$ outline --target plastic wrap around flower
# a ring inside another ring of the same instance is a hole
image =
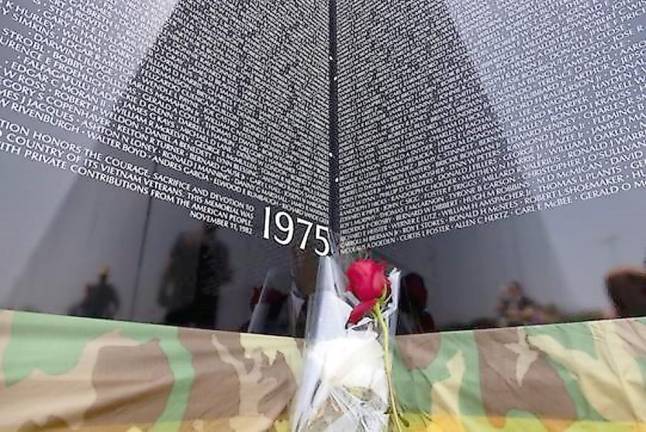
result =
[[[302,380],[292,408],[292,431],[361,432],[386,431],[391,422],[399,430],[399,417],[390,379],[391,367],[389,340],[394,334],[399,286],[400,271],[394,270],[386,277],[386,265],[372,260],[358,260],[351,263],[344,275],[338,258],[326,257],[320,261],[316,292],[311,303],[306,336],[306,349]]]

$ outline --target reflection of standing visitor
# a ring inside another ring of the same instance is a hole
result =
[[[70,309],[70,314],[77,316],[99,318],[114,318],[120,306],[120,301],[116,290],[112,284],[108,281],[109,277],[109,269],[106,265],[101,271],[97,283],[87,285],[84,299],[78,304],[74,306]]]
[[[403,334],[416,334],[432,332],[436,331],[434,320],[431,315],[427,310],[428,293],[423,279],[418,273],[410,273],[403,278],[401,286],[399,303],[398,328],[398,333]]]
[[[307,320],[308,306],[309,299],[315,290],[318,272],[319,257],[315,253],[311,244],[308,244],[304,251],[294,246],[291,250],[291,270],[293,280],[288,301],[289,305],[290,336],[294,336],[300,338],[305,337],[305,329]]]
[[[168,311],[164,320],[165,324],[213,329],[215,325],[220,287],[231,280],[232,272],[229,262],[229,254],[226,245],[217,239],[217,225],[203,224],[199,231],[183,234],[178,239],[171,253],[171,258],[164,276],[159,295],[159,301],[161,305],[167,307]]]
[[[254,288],[251,301],[253,305],[252,313],[248,326],[246,330],[250,333],[259,333],[286,336],[289,335],[289,305],[287,301],[291,280],[289,273],[282,268],[270,268],[261,286]]]
[[[614,269],[607,274],[605,279],[608,294],[613,303],[617,317],[622,318],[641,317],[646,315],[646,272],[638,268],[622,267]]]
[[[262,284],[253,288],[250,304],[251,310],[251,318],[241,327],[241,331],[253,333],[260,333],[281,336],[304,337],[307,318],[308,300],[315,288],[318,269],[318,257],[313,251],[311,247],[302,250],[298,247],[292,247],[290,253],[290,272],[281,267],[269,269]]]
[[[194,294],[197,273],[196,269],[198,265],[203,234],[201,229],[196,231],[190,231],[181,233],[175,241],[171,250],[169,259],[164,272],[158,296],[158,304],[168,310],[176,309],[180,307],[185,306],[192,302]]]
[[[527,324],[532,322],[534,317],[535,307],[535,302],[525,295],[521,284],[517,281],[511,281],[504,288],[499,298],[499,302],[497,308],[499,323],[502,326],[510,326]]]

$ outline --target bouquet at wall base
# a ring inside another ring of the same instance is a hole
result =
[[[291,427],[293,432],[314,431],[337,432],[372,432],[387,431],[391,423],[395,431],[403,430],[391,379],[392,363],[390,351],[390,342],[394,336],[399,290],[400,272],[395,269],[387,275],[385,265],[369,259],[359,259],[351,263],[344,274],[341,268],[340,259],[333,257],[323,257],[320,262],[316,292],[312,299],[307,327],[303,374],[300,386],[292,406]]]

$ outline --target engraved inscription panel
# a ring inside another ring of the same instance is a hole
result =
[[[478,2],[456,1],[344,2],[339,5],[339,112],[341,233],[346,251],[418,238],[644,188],[646,184],[646,3],[640,0],[596,1],[545,0],[524,2],[510,0]]]

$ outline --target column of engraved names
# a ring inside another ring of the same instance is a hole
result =
[[[528,195],[528,188],[519,176],[517,161],[509,152],[492,108],[493,103],[483,86],[468,49],[462,42],[462,38],[449,13],[438,5],[437,15],[438,29],[434,34],[440,39],[432,45],[438,46],[437,57],[444,51],[451,53],[443,58],[435,84],[437,88],[437,101],[434,105],[431,140],[438,146],[438,159],[436,163],[435,182],[427,187],[427,192],[424,197],[427,213],[420,215],[422,219],[430,220],[430,227],[419,231],[419,219],[408,225],[409,238],[420,237],[505,218],[517,204]],[[483,13],[479,18],[484,33],[497,24],[496,17]]]
[[[404,183],[412,197],[418,185],[422,185],[421,201],[408,197],[409,208],[392,203],[394,217],[401,220],[390,227],[391,239],[401,229],[404,233],[400,240],[473,225],[606,195],[643,186],[643,82],[644,37],[638,20],[643,19],[643,3],[621,1],[613,4],[580,2],[546,2],[518,7],[518,3],[491,5],[453,2],[449,16],[432,16],[439,27],[435,32],[417,33],[411,39],[422,40],[446,53],[443,65],[436,66],[425,58],[427,69],[446,67],[437,83],[439,100],[432,105],[437,109],[430,128],[436,132],[427,141],[434,143],[438,154],[435,166],[416,173],[417,182]],[[460,50],[450,29],[450,19],[457,23],[460,39],[465,41],[468,50]],[[431,99],[420,85],[420,91],[414,93],[414,103],[418,106]],[[353,234],[366,235],[355,224],[361,220],[345,220]],[[428,144],[417,146],[420,155]],[[394,27],[391,13],[388,29]]]
[[[53,1],[41,6],[38,2],[16,4],[7,2],[3,7],[3,36],[0,45],[9,51],[3,72],[2,105],[6,113],[19,120],[20,124],[3,118],[0,122],[1,129],[8,132],[1,145],[3,151],[33,161],[38,162],[125,189],[162,199],[190,208],[188,185],[176,179],[150,171],[149,167],[130,162],[127,156],[131,154],[144,157],[148,139],[142,130],[151,119],[133,117],[146,108],[141,104],[129,112],[117,108],[132,102],[123,93],[131,84],[133,76],[173,6],[171,2],[142,3],[134,4],[109,0],[101,3]],[[88,142],[88,138],[125,152],[123,156],[115,157],[114,151],[106,153]],[[132,137],[124,133],[136,128],[138,133]]]
[[[50,124],[71,132],[84,132],[93,128],[95,118],[102,118],[102,108],[109,112],[108,102],[115,100],[126,85],[142,51],[150,37],[145,26],[138,27],[129,18],[130,14],[139,14],[153,26],[156,24],[154,10],[144,11],[133,6],[123,14],[110,13],[105,7],[109,2],[98,7],[91,1],[79,3],[77,8],[67,8],[65,2],[58,1],[39,6],[35,2],[28,6],[7,2],[3,7],[3,19],[5,23],[0,44],[10,54],[5,57],[3,72],[3,97],[10,102],[5,107],[24,115]]]
[[[43,5],[38,2],[8,3],[3,4],[3,36],[0,45],[7,53],[3,71],[2,105],[6,115],[20,120],[20,125],[2,118],[3,129],[14,129],[13,133],[3,145],[13,153],[32,161],[40,162],[128,189],[148,194],[152,189],[142,183],[142,179],[149,180],[148,175],[141,177],[146,168],[130,165],[131,169],[123,170],[115,164],[102,165],[104,155],[85,143],[96,135],[98,130],[109,123],[113,105],[128,84],[146,48],[154,38],[155,30],[165,20],[164,11],[169,5],[122,4],[116,1],[108,1],[101,3],[78,1],[71,7],[68,1],[53,1]],[[132,17],[145,20],[143,26]],[[70,149],[76,149],[71,153],[64,153]],[[43,123],[44,127],[32,127]]]
[[[382,171],[374,143],[383,133],[375,128],[366,127],[371,118],[376,114],[376,110],[368,103],[370,97],[367,93],[370,89],[365,84],[370,77],[373,56],[367,56],[365,63],[359,63],[353,54],[366,51],[360,44],[361,38],[350,38],[347,33],[362,34],[371,23],[359,14],[365,11],[365,2],[357,2],[355,9],[344,3],[339,4],[338,37],[338,73],[339,105],[340,209],[341,213],[340,226],[344,245],[363,234],[365,224],[359,223],[361,218],[368,220],[378,217],[379,207],[376,203],[376,191],[384,184],[380,178]],[[349,122],[344,114],[345,105],[355,107],[354,116]],[[349,87],[353,88],[353,92],[343,91]],[[373,145],[366,146],[366,141]]]
[[[217,6],[219,25],[213,25],[211,18],[215,12],[197,2],[187,2],[187,7],[175,13],[172,20],[177,30],[161,43],[160,62],[165,68],[156,72],[158,82],[164,79],[165,86],[174,86],[174,81],[169,76],[194,76],[189,82],[195,91],[177,90],[202,111],[182,121],[183,128],[186,124],[185,147],[175,155],[169,150],[156,160],[163,165],[192,174],[212,183],[250,197],[296,211],[318,220],[327,213],[327,190],[322,187],[326,173],[321,144],[325,127],[317,113],[316,101],[309,100],[305,111],[291,110],[283,113],[279,109],[292,77],[281,72],[278,67],[285,54],[280,52],[286,45],[276,47],[264,54],[263,44],[279,43],[283,30],[272,27],[273,16],[268,15],[269,8],[252,5],[242,13],[232,3]],[[198,20],[199,32],[192,31],[185,23]],[[305,88],[312,100],[317,97],[310,88]],[[302,192],[307,187],[312,196]],[[324,88],[320,82],[315,91]],[[294,140],[302,134],[306,139]],[[285,10],[285,16],[294,15]]]
[[[386,75],[387,81],[376,87],[374,79],[347,92],[366,101],[366,93],[384,92],[387,97],[380,100],[368,97],[366,110],[379,110],[387,113],[386,119],[376,117],[376,122],[361,122],[358,128],[365,132],[344,143],[359,142],[359,148],[371,146],[375,131],[382,127],[381,122],[386,121],[386,137],[381,137],[383,152],[388,158],[388,163],[378,179],[386,179],[386,202],[375,200],[371,193],[348,201],[344,212],[346,241],[371,246],[428,235],[448,230],[463,220],[460,210],[480,212],[482,218],[494,218],[504,203],[499,196],[496,203],[464,203],[463,199],[485,188],[493,189],[500,178],[514,174],[513,169],[499,173],[491,167],[501,165],[501,140],[496,136],[486,99],[482,96],[473,70],[446,13],[438,2],[434,9],[424,11],[423,17],[412,8],[385,12],[381,23],[369,20],[367,25],[381,29],[379,38],[390,44],[387,51],[401,54],[391,62],[371,66],[376,69],[394,66]],[[365,224],[366,214],[360,208],[366,207],[365,198],[376,207],[374,211],[382,217]],[[344,114],[356,121],[359,103],[350,100]],[[344,62],[354,74],[362,67],[352,61],[352,51]],[[361,40],[362,29],[358,29],[354,39]],[[350,183],[349,187],[365,190],[365,184],[358,187]],[[356,27],[348,24],[348,31]],[[345,160],[349,165],[355,161]]]
[[[494,97],[490,98],[506,142],[502,163],[488,159],[486,163],[496,167],[498,174],[509,169],[509,176],[503,182],[502,187],[488,188],[496,203],[507,202],[499,213],[500,204],[495,207],[494,219],[525,213],[607,195],[632,188],[630,177],[642,177],[639,172],[626,176],[621,172],[644,164],[635,160],[643,157],[643,117],[636,113],[643,112],[643,87],[638,84],[639,77],[625,72],[643,65],[643,58],[628,66],[644,43],[638,26],[631,26],[631,21],[643,15],[643,7],[608,9],[599,4],[594,7],[585,2],[574,6],[569,2],[553,8],[554,19],[551,23],[544,4],[529,6],[519,15],[515,4],[509,7],[509,15],[493,10],[485,4],[470,4],[453,11],[468,23],[460,34],[471,33],[474,42],[470,50],[488,73],[481,74],[483,84]],[[455,218],[465,220],[452,226],[457,228],[491,220],[483,216],[483,209],[472,213],[458,200],[454,200]],[[467,155],[470,151],[469,140],[462,139],[461,150]],[[482,194],[470,188],[469,201],[480,199]],[[535,59],[547,55],[554,59],[546,64]],[[491,209],[492,200],[481,200],[479,204]],[[577,74],[574,80],[567,80],[568,75]],[[642,143],[626,144],[640,139]]]
[[[496,95],[496,112],[505,130],[505,138],[522,166],[523,177],[532,185],[533,194],[516,212],[523,213],[609,195],[644,185],[640,181],[641,173],[633,168],[642,166],[644,137],[643,108],[644,87],[639,81],[644,59],[644,35],[638,22],[644,14],[644,5],[637,2],[616,2],[612,5],[602,2],[545,2],[540,5],[530,5],[520,11],[510,5],[497,13],[503,16],[504,25],[490,38],[505,37],[507,50],[487,50],[482,48],[493,41],[484,36],[478,25],[474,23],[474,53],[483,54],[482,64],[487,64],[483,78]],[[496,64],[508,64],[516,67],[498,68]],[[479,23],[481,10],[472,22]]]
[[[425,26],[424,20],[399,10],[389,15],[389,7],[385,3],[367,4],[355,4],[341,6],[339,31],[340,53],[339,79],[340,99],[339,114],[342,175],[341,181],[342,230],[345,248],[366,243],[380,244],[397,233],[392,228],[401,207],[417,199],[417,193],[406,185],[412,179],[420,184],[423,180],[415,174],[422,168],[415,159],[415,153],[422,152],[428,156],[423,167],[428,168],[433,159],[433,147],[428,145],[421,149],[414,145],[426,134],[427,114],[424,109],[411,110],[406,96],[429,84],[425,71],[417,67],[418,60],[409,54],[420,50],[404,38],[413,29]],[[392,35],[380,34],[378,38],[365,38],[370,29],[381,28],[391,24]],[[408,74],[400,74],[401,68],[408,68]]]
[[[293,207],[306,212],[305,198],[289,183],[283,192],[275,186],[287,183],[280,177],[276,154],[267,164],[263,158],[268,152],[253,143],[253,139],[266,139],[266,129],[254,128],[254,123],[270,123],[273,119],[257,118],[269,110],[268,106],[257,107],[252,99],[244,111],[240,109],[241,87],[236,73],[242,74],[243,63],[237,58],[226,67],[210,68],[208,62],[217,63],[220,47],[214,41],[223,41],[224,28],[218,36],[201,30],[214,28],[213,17],[219,18],[218,24],[238,28],[246,25],[227,20],[227,14],[208,14],[195,2],[182,2],[184,7],[175,9],[170,18],[168,5],[157,1],[158,15],[152,5],[125,8],[104,2],[120,13],[113,16],[92,5],[79,11],[63,7],[66,2],[56,1],[44,11],[34,7],[15,7],[10,13],[17,26],[9,32],[11,39],[1,43],[14,51],[15,79],[52,93],[66,103],[58,102],[52,97],[39,95],[45,101],[26,108],[17,102],[9,104],[11,110],[33,117],[65,131],[79,134],[123,153],[133,171],[145,171],[135,160],[150,161],[194,179],[221,186],[273,203],[284,204],[286,197],[297,204]],[[148,188],[153,196],[192,209],[187,192],[173,187],[182,180],[166,175],[154,179],[144,176],[140,185],[144,194]],[[316,115],[318,100],[313,100],[306,115],[312,118],[308,138],[316,145],[325,126]],[[325,197],[316,193],[313,212],[327,215]],[[324,167],[315,162],[315,185],[323,183]],[[321,161],[320,146],[310,145],[309,160]],[[38,48],[21,60],[26,65],[16,65],[27,45]],[[260,164],[274,170],[269,174],[254,171]],[[201,22],[199,30],[186,24],[196,20]],[[35,39],[42,43],[24,42],[36,31]],[[8,90],[3,92],[2,97],[19,98]],[[22,92],[37,92],[23,83]],[[133,16],[145,20],[145,25],[132,21]],[[134,71],[143,59],[143,65],[133,80]],[[74,23],[67,33],[62,22]],[[93,178],[104,179],[106,173],[97,173]],[[299,117],[300,124],[294,124],[294,130],[306,122]],[[86,169],[91,170],[97,164],[88,162]],[[65,83],[63,89],[53,86],[61,81]],[[257,111],[248,116],[255,105]],[[234,10],[228,16],[237,17]]]
[[[319,213],[328,206],[322,186],[326,168],[321,163],[321,147],[316,145],[321,138],[321,133],[310,143],[292,142],[300,129],[313,135],[312,129],[320,119],[312,118],[308,121],[292,109],[284,114],[277,109],[283,87],[268,85],[282,74],[273,64],[280,62],[281,56],[272,57],[270,52],[265,54],[257,39],[245,37],[250,28],[265,39],[277,39],[282,36],[277,29],[270,27],[271,21],[261,14],[267,11],[253,10],[241,15],[232,9],[223,14],[223,24],[238,29],[240,34],[225,38],[218,27],[204,23],[205,31],[198,36],[185,34],[182,45],[174,48],[181,54],[194,49],[193,44],[200,44],[200,65],[186,65],[191,69],[197,69],[198,79],[205,90],[196,97],[208,99],[197,103],[206,111],[194,129],[202,129],[214,144],[210,150],[217,156],[208,162],[214,183],[273,204],[290,203],[286,206],[297,211],[307,211],[305,204],[314,204],[313,210]],[[213,13],[196,8],[185,10],[186,16],[177,18],[179,25],[196,16],[205,19]],[[289,182],[298,182],[297,187],[311,186],[312,196],[307,196]],[[285,130],[279,126],[289,124],[294,130]],[[169,64],[181,64],[176,57]],[[221,68],[213,68],[211,64],[219,64]],[[209,103],[208,97],[213,97],[214,103]],[[288,81],[289,76],[284,76],[282,81]],[[230,39],[239,42],[232,45]],[[257,83],[268,83],[263,86]]]

